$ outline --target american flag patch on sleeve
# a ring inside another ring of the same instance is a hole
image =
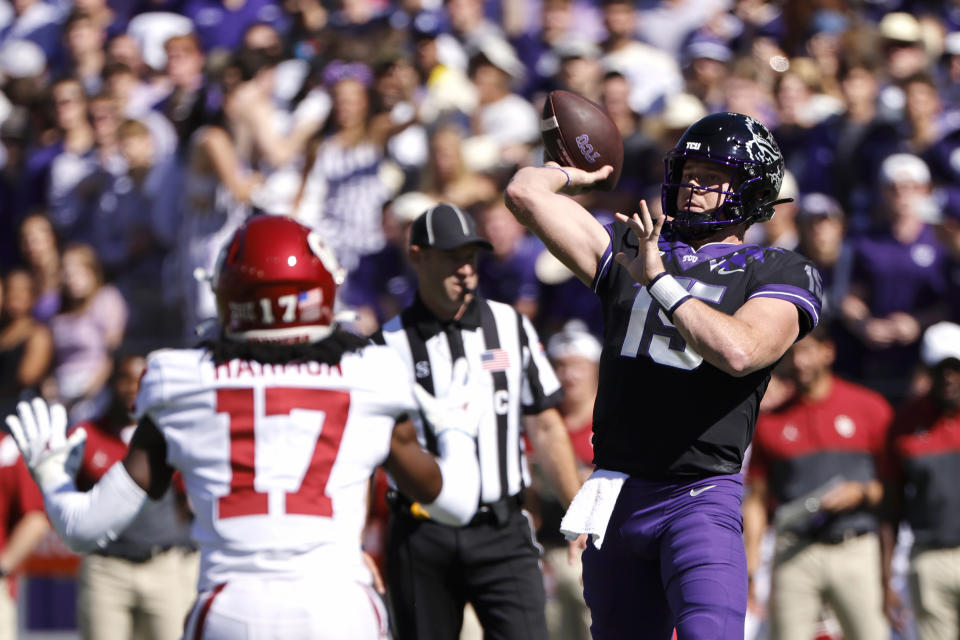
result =
[[[497,348],[481,352],[481,369],[487,371],[503,371],[509,368],[509,353],[501,348]]]

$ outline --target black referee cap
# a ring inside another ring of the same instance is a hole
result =
[[[428,247],[443,250],[452,250],[468,244],[476,244],[489,250],[493,248],[490,242],[477,233],[474,220],[468,213],[449,203],[441,203],[428,209],[413,221],[410,233],[410,244],[414,246]]]

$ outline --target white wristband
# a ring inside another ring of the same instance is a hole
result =
[[[663,308],[666,312],[671,317],[676,308],[688,299],[692,297],[686,289],[670,274],[663,272],[654,278],[647,286],[649,293]]]

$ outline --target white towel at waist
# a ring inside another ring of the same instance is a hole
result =
[[[608,523],[627,474],[597,468],[583,485],[571,503],[561,523],[560,532],[569,540],[573,540],[583,533],[590,534],[596,548],[600,549]]]

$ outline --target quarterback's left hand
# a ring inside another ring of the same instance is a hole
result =
[[[82,427],[75,430],[70,437],[66,438],[67,416],[65,408],[57,403],[51,407],[41,398],[34,398],[30,403],[20,402],[17,406],[17,415],[6,416],[6,423],[28,467],[41,490],[45,493],[50,493],[73,480],[82,460],[83,450],[87,433]]]

